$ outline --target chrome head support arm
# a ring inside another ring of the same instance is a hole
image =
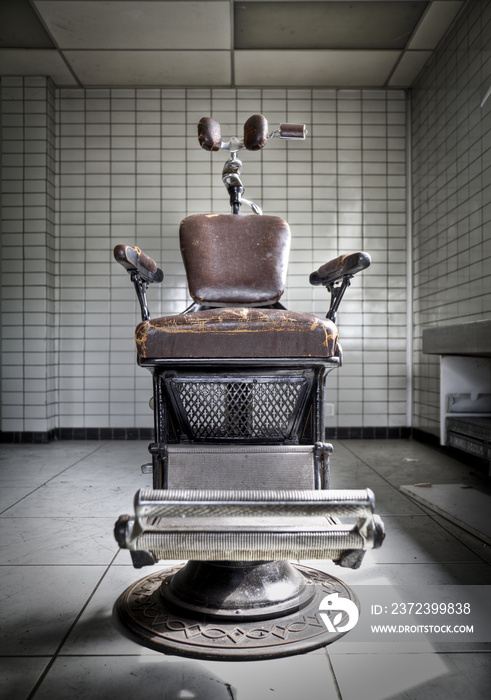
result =
[[[280,139],[295,140],[305,140],[307,132],[305,125],[295,124],[280,124],[279,128],[269,132],[268,122],[263,115],[253,115],[244,123],[244,134],[243,139],[233,136],[227,141],[222,140],[220,124],[210,117],[203,117],[198,124],[198,139],[202,148],[209,151],[228,150],[231,154],[224,166],[222,173],[222,180],[229,194],[232,213],[238,214],[242,203],[248,204],[255,214],[262,214],[260,207],[254,203],[242,197],[245,188],[240,178],[242,163],[237,157],[237,152],[245,148],[252,151],[261,150],[267,143],[271,139],[278,135]]]

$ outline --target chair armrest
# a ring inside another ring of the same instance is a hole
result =
[[[157,282],[162,282],[164,275],[161,269],[160,270],[154,260],[144,253],[139,248],[121,244],[114,247],[114,258],[129,272],[132,283],[133,282],[141,310],[142,320],[148,320],[150,315],[147,303],[146,292],[150,283]]]
[[[329,286],[342,279],[347,277],[351,277],[360,271],[367,268],[371,263],[371,258],[369,254],[364,252],[359,252],[347,255],[342,255],[337,258],[326,263],[310,275],[310,283],[315,286],[320,285]]]
[[[371,258],[369,254],[364,252],[360,252],[347,255],[342,255],[337,258],[326,263],[310,275],[310,283],[315,286],[323,284],[330,293],[331,297],[330,307],[326,317],[335,322],[338,308],[345,292],[351,282],[352,277],[358,272],[368,267],[371,263]]]
[[[156,262],[137,247],[133,247],[121,244],[114,247],[114,254],[115,260],[121,264],[128,272],[137,272],[146,283],[162,282],[164,276],[162,270],[158,268]]]

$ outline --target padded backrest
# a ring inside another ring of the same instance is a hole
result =
[[[274,216],[222,214],[200,214],[187,217],[181,222],[180,229],[181,250],[187,275],[190,294],[198,303],[214,306],[234,304],[263,305],[276,302],[283,294],[286,277],[290,244],[290,228],[282,218]]]

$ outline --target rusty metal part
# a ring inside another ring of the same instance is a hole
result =
[[[307,133],[306,127],[304,124],[300,124],[282,123],[279,128],[279,135],[280,139],[295,140],[305,140]]]
[[[128,588],[120,597],[114,607],[117,620],[131,638],[143,645],[160,652],[194,658],[242,661],[278,658],[297,654],[323,647],[342,637],[346,631],[328,631],[319,611],[322,600],[328,595],[334,594],[353,603],[359,611],[360,605],[355,593],[337,578],[306,566],[293,565],[294,573],[266,562],[232,568],[225,562],[216,562],[217,575],[212,570],[213,564],[198,565],[191,561],[184,567],[173,567],[145,577]],[[215,602],[219,598],[229,604],[227,608],[218,609]],[[258,588],[243,586],[252,576]],[[348,616],[344,611],[339,626],[345,626]],[[282,596],[277,594],[284,586],[286,591]]]

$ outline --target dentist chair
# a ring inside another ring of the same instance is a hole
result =
[[[302,141],[307,134],[304,125],[284,124],[270,132],[265,116],[255,114],[245,122],[243,138],[222,139],[220,125],[208,116],[198,123],[199,144],[207,151],[229,153],[221,176],[230,198],[231,214],[196,214],[181,221],[179,235],[192,305],[177,315],[151,319],[147,303],[148,286],[163,281],[163,273],[154,261],[138,248],[119,244],[114,251],[116,260],[128,271],[140,303],[142,319],[135,331],[137,362],[152,373],[155,438],[150,445],[152,484],[136,493],[132,514],[119,516],[114,533],[120,547],[129,550],[136,568],[165,561],[174,563],[146,575],[121,594],[115,606],[118,621],[137,642],[165,653],[200,658],[231,660],[265,659],[296,654],[327,645],[346,633],[351,606],[359,606],[355,594],[342,581],[319,570],[299,564],[299,560],[331,560],[341,567],[358,568],[367,549],[380,547],[384,537],[383,523],[374,512],[374,496],[370,489],[330,490],[329,465],[332,446],[325,442],[324,409],[326,376],[343,362],[336,321],[339,304],[354,276],[369,266],[371,257],[362,251],[341,256],[322,265],[309,276],[311,285],[324,285],[332,296],[327,318],[285,309],[280,300],[285,286],[291,235],[288,223],[278,216],[263,215],[258,205],[244,198],[239,150],[259,151],[274,137]],[[251,208],[251,214],[241,214],[243,204]]]

